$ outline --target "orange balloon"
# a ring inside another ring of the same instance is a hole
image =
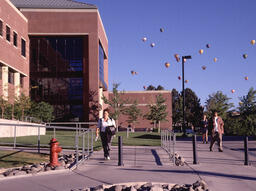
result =
[[[181,61],[180,60],[179,54],[175,54],[174,56],[177,62]]]
[[[202,49],[200,49],[199,52],[201,54],[203,54],[204,50]]]
[[[230,91],[233,93],[236,91],[233,89]]]
[[[185,83],[188,83],[188,80],[185,80]]]
[[[248,77],[246,75],[245,80],[248,80]]]
[[[146,89],[146,86],[143,86],[144,89]]]
[[[166,61],[165,66],[167,69],[170,65],[170,63],[168,62],[167,63]]]
[[[251,44],[254,45],[255,44],[255,40],[251,40]]]
[[[217,58],[215,56],[214,61],[215,62],[217,62]]]

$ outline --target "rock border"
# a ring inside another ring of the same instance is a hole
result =
[[[182,185],[176,184],[167,183],[151,182],[134,182],[122,183],[110,185],[99,185],[95,187],[87,187],[79,189],[71,189],[71,191],[209,191],[208,186],[205,181],[201,180],[198,180],[198,181],[192,184],[186,184]]]

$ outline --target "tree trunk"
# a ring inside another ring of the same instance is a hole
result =
[[[120,131],[118,129],[118,118],[116,121],[116,132]]]
[[[154,122],[153,131],[156,127],[156,121],[154,119]]]
[[[12,115],[11,113],[12,117],[12,120],[14,120],[14,104],[12,107]]]
[[[1,116],[2,120],[4,117],[4,107],[0,108],[2,109]]]
[[[158,121],[158,133],[160,133],[160,121]]]

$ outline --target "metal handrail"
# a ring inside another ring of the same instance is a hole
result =
[[[20,124],[12,123],[0,123],[0,127],[3,126],[14,126],[14,132],[13,137],[14,139],[13,144],[13,148],[16,148],[17,145],[16,136],[17,127],[21,126],[22,127],[34,127],[38,128],[38,138],[37,143],[38,153],[40,153],[40,149],[42,145],[40,143],[40,128],[53,129],[55,134],[53,136],[55,139],[56,135],[56,129],[68,130],[72,130],[76,131],[75,136],[75,144],[76,162],[73,166],[72,168],[76,167],[77,168],[80,163],[84,160],[89,158],[89,157],[93,151],[94,129],[80,127],[82,126],[78,124],[98,124],[95,122],[82,122],[80,123],[73,123],[77,126],[76,127],[56,126],[52,126],[48,123],[47,125],[24,123]],[[79,138],[82,138],[82,147],[80,148],[79,147]],[[82,154],[80,158],[79,156],[79,149],[81,149],[82,149]],[[85,140],[87,134],[87,148],[86,148],[85,145]],[[87,154],[85,152],[86,149],[87,149]],[[65,123],[69,125],[69,122]]]
[[[166,130],[161,130],[161,147],[168,153],[169,157],[169,158],[173,160],[173,164],[175,165],[175,150],[176,138],[176,134],[172,131],[168,129],[164,129]]]

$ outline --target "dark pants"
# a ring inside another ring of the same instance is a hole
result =
[[[220,134],[217,132],[215,132],[212,136],[210,147],[212,149],[215,142],[217,141],[219,148],[220,149],[222,150],[223,149],[222,146],[222,134]]]
[[[109,155],[109,153],[111,145],[111,135],[107,134],[109,133],[104,132],[100,132],[101,139],[104,152],[104,157],[108,157]]]

